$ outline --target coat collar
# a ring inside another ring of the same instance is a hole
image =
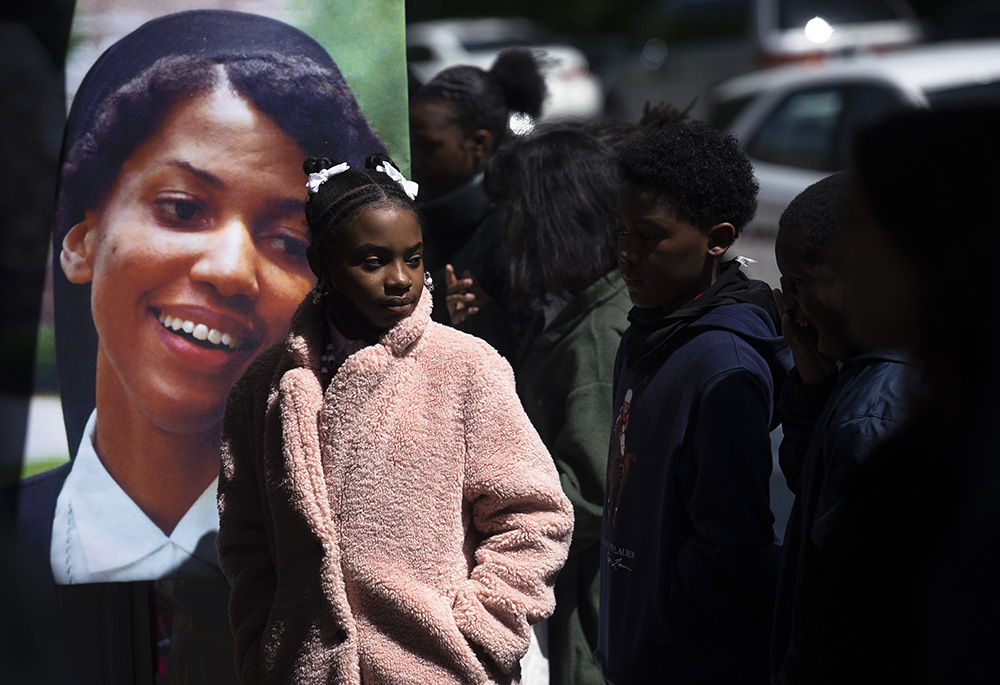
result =
[[[325,324],[321,303],[313,303],[311,292],[299,305],[291,320],[290,330],[285,346],[294,366],[310,368],[319,371],[323,337],[322,328]],[[421,337],[431,320],[432,296],[425,286],[415,311],[411,314],[383,333],[379,340],[378,344],[386,348],[393,356],[400,357]]]
[[[533,349],[545,349],[556,345],[574,330],[588,315],[625,290],[625,284],[616,269],[599,278],[574,297],[552,321],[548,328],[544,328],[544,321],[542,315],[537,315],[528,323],[528,329],[523,337],[515,356],[518,366]]]

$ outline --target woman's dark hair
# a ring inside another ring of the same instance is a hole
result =
[[[61,394],[70,451],[75,453],[88,416],[94,407],[97,336],[91,314],[91,286],[70,284],[60,268],[59,257],[62,242],[69,229],[83,219],[84,210],[99,204],[112,185],[123,162],[158,127],[167,109],[180,98],[211,91],[217,86],[231,87],[271,118],[301,146],[304,156],[329,156],[361,165],[365,155],[384,148],[362,115],[347,83],[326,50],[308,35],[288,24],[263,16],[226,10],[192,10],[152,19],[108,48],[89,70],[74,98],[65,131],[53,239],[56,352]]]
[[[387,164],[398,171],[394,162],[386,154],[376,153],[368,157],[363,168],[352,167],[347,170],[331,176],[321,183],[315,192],[310,192],[306,202],[305,212],[310,234],[310,242],[323,253],[331,249],[334,241],[347,224],[365,208],[395,206],[417,214],[414,202],[406,193],[400,184],[389,176],[385,171]],[[318,173],[339,164],[325,157],[307,159],[302,166],[306,174]]]
[[[537,119],[547,91],[538,60],[529,49],[516,48],[501,51],[489,71],[474,66],[460,65],[445,69],[418,90],[412,98],[412,102],[431,101],[443,101],[448,103],[454,112],[455,122],[467,137],[480,128],[490,132],[498,147],[508,127],[508,117],[513,112],[523,112]]]
[[[510,278],[512,294],[522,306],[538,308],[550,297],[573,297],[616,267],[616,236],[615,213],[618,183],[613,150],[591,135],[576,128],[541,128],[530,136],[512,140],[488,161],[485,180],[487,192],[497,200],[506,204],[509,210],[507,230],[511,247]]]
[[[264,53],[250,56],[228,56],[209,59],[184,55],[163,57],[107,97],[96,113],[92,129],[77,139],[67,151],[62,172],[54,238],[59,244],[67,231],[82,218],[84,210],[99,203],[113,183],[122,164],[137,146],[157,129],[164,113],[178,98],[211,91],[228,81],[237,93],[249,100],[298,143],[306,155],[327,154],[360,163],[365,153],[383,147],[361,113],[348,86],[335,67],[320,65],[308,57]]]
[[[655,193],[675,217],[689,223],[704,233],[719,223],[727,222],[733,224],[737,236],[756,214],[758,185],[750,162],[733,136],[710,127],[699,120],[673,122],[651,130],[625,144],[619,153],[619,167],[623,180]]]

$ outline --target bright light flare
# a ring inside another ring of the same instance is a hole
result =
[[[508,122],[511,132],[516,135],[526,135],[532,131],[535,127],[535,121],[531,116],[523,112],[513,112],[510,116]]]
[[[815,17],[805,24],[804,31],[807,38],[812,42],[819,44],[825,43],[830,40],[833,33],[833,29],[827,21],[820,17]]]

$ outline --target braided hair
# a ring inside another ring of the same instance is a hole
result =
[[[305,205],[305,211],[311,244],[324,253],[331,249],[336,238],[359,213],[365,208],[394,206],[414,213],[419,218],[415,204],[400,184],[378,168],[387,165],[397,168],[394,162],[384,153],[374,153],[366,159],[363,169],[353,168],[330,176],[318,186],[315,192],[310,192]],[[307,174],[315,174],[336,165],[328,157],[310,157],[303,164],[303,171]]]
[[[460,65],[445,69],[417,91],[412,102],[442,101],[449,104],[455,115],[455,121],[466,137],[479,129],[485,129],[492,135],[496,146],[502,140],[507,129],[507,121],[511,112],[523,112],[534,118],[539,116],[546,93],[546,88],[538,59],[529,49],[516,48],[501,51],[488,72],[476,66]]]

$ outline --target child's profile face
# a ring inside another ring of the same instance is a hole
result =
[[[389,328],[413,312],[418,304],[423,288],[422,231],[414,212],[392,205],[370,207],[361,211],[335,239],[329,254],[319,255],[332,286],[350,299],[372,324],[380,328]]]
[[[483,151],[477,149],[473,140],[466,136],[456,121],[454,110],[447,103],[431,101],[420,101],[410,106],[410,131],[412,150],[412,177],[429,196],[438,197],[454,189],[474,176],[485,164],[486,159]]]
[[[712,283],[716,257],[710,253],[709,237],[691,224],[673,216],[661,198],[652,192],[627,182],[619,191],[616,215],[618,234],[618,264],[633,304],[645,308],[660,307],[667,311],[674,311],[707,289]]]
[[[816,347],[821,354],[834,359],[845,361],[856,354],[856,349],[848,333],[843,313],[844,291],[843,280],[832,264],[826,261],[831,251],[829,245],[819,263],[802,264],[790,259],[779,249],[777,253],[779,268],[781,272],[781,286],[784,305],[798,325],[812,328],[816,336]]]
[[[286,336],[291,315],[314,281],[304,256],[309,234],[305,223],[300,146],[271,119],[227,88],[180,100],[165,113],[161,126],[128,156],[110,190],[65,237],[61,254],[62,269],[71,282],[92,284],[92,314],[98,334],[98,404],[106,391],[128,399],[131,406],[155,425],[169,432],[195,432],[219,423],[229,388],[259,351]]]

